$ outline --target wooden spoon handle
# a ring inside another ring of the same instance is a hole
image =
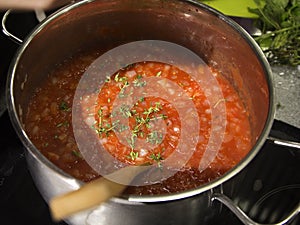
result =
[[[96,206],[106,201],[112,197],[117,196],[122,193],[127,186],[122,184],[116,183],[110,180],[119,180],[121,179],[129,184],[137,175],[149,168],[146,166],[129,166],[131,167],[126,167],[106,176],[108,179],[102,177],[88,183],[84,185],[79,189],[75,191],[70,192],[64,195],[55,197],[51,199],[49,203],[50,209],[53,219],[57,221],[67,217],[73,214]]]
[[[104,178],[100,178],[85,185],[79,189],[61,196],[58,196],[52,199],[49,204],[51,213],[54,220],[58,221],[69,216],[73,214],[96,206],[103,202],[104,202],[111,198],[111,197],[119,195],[126,187],[125,185],[119,184],[111,181]]]

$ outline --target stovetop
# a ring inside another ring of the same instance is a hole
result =
[[[299,203],[300,195],[300,151],[290,148],[278,146],[269,142],[266,142],[257,156],[243,171],[223,185],[224,193],[232,199],[243,210],[253,219],[261,223],[272,223],[277,222],[285,216]],[[1,94],[0,99],[1,103],[0,112],[0,224],[5,225],[21,225],[25,224],[38,225],[65,225],[65,222],[54,223],[50,217],[49,210],[47,205],[36,188],[28,170],[24,156],[25,150],[16,135],[10,122],[8,114],[5,110],[5,103],[3,97],[4,83],[5,83],[8,66],[17,49],[17,46],[1,34],[0,37],[0,84]],[[275,120],[271,132],[272,136],[279,137],[288,140],[300,142],[300,129],[285,123]],[[216,225],[239,225],[243,224],[225,207],[222,207],[218,214],[209,224]],[[300,224],[299,215],[292,223],[292,225]],[[22,35],[21,27],[18,32]]]

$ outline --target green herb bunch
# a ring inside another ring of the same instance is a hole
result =
[[[260,46],[263,51],[271,64],[285,64],[295,66],[300,64],[300,0],[253,0],[257,4],[257,8],[253,9],[249,9],[249,11],[258,15],[259,17],[254,25],[261,30],[262,34],[259,36],[255,37],[255,39]]]

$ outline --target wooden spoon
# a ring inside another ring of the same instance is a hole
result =
[[[122,184],[116,183],[108,179],[111,178],[121,178],[129,183],[139,174],[149,168],[148,166],[132,166],[123,168],[105,177],[100,178],[90,182],[84,185],[79,189],[60,196],[55,197],[51,199],[49,203],[51,214],[54,220],[58,221],[78,212],[95,207],[111,198],[112,197],[120,195],[127,186]]]

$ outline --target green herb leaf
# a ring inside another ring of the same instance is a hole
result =
[[[80,152],[75,150],[73,150],[72,153],[73,155],[79,158],[83,158]]]
[[[132,113],[130,108],[129,105],[123,104],[122,104],[120,108],[120,112],[122,116],[123,114],[123,117],[128,118],[132,117]]]
[[[161,153],[156,153],[158,154],[153,153],[150,155],[150,159],[157,161],[157,162],[163,160],[162,155],[161,157]]]
[[[258,15],[259,17],[255,24],[262,32],[261,36],[255,37],[255,39],[262,49],[267,57],[271,64],[286,64],[294,66],[300,65],[300,0],[255,0],[257,7],[256,9],[249,9],[249,11]]]
[[[67,111],[66,112],[71,110],[72,109],[68,106],[67,102],[63,101],[62,101],[59,106],[59,109],[63,111]]]
[[[130,158],[132,160],[136,160],[138,157],[139,153],[137,152],[135,152],[132,150],[129,155],[128,158]]]
[[[162,158],[161,153],[156,153],[158,154],[153,153],[148,157],[151,159],[155,161],[156,162],[157,162],[159,168],[162,169],[162,166],[161,161],[163,160],[163,156]]]
[[[162,73],[162,71],[158,71],[160,72],[157,72],[156,77],[160,77]]]
[[[161,144],[163,140],[163,136],[162,133],[161,133],[157,131],[152,131],[154,132],[149,133],[147,137],[147,142],[152,143],[150,144],[156,145]]]
[[[137,75],[136,79],[133,81],[133,85],[136,87],[142,87],[146,86],[146,81],[144,81],[142,75]]]
[[[67,121],[63,121],[65,122],[62,122],[56,125],[57,128],[61,127],[65,126],[63,127],[68,127],[69,126],[69,122]]]

